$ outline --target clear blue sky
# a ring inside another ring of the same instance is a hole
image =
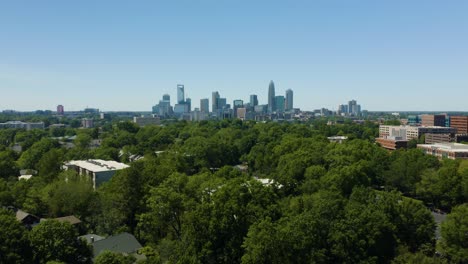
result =
[[[149,110],[166,93],[171,94],[172,104],[176,99],[176,84],[183,83],[193,106],[198,107],[200,98],[209,97],[211,102],[211,92],[216,90],[231,103],[235,99],[248,100],[250,94],[258,94],[260,102],[265,104],[269,81],[274,79],[277,94],[283,94],[286,89],[294,89],[295,107],[310,110],[325,107],[335,110],[339,104],[355,98],[367,110],[447,110],[468,111],[468,1],[403,0],[381,1],[370,0],[276,1],[226,1],[220,0],[152,1],[85,1],[30,1],[1,1],[0,10],[0,109],[34,110],[39,109],[55,109],[57,104],[63,104],[66,110],[80,110],[87,106],[108,110]]]

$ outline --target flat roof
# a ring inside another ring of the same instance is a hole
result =
[[[428,148],[442,149],[450,151],[463,152],[468,152],[468,145],[459,143],[436,143],[434,144],[420,144],[416,145],[419,147]]]
[[[97,159],[90,159],[88,160],[73,160],[66,163],[65,165],[72,165],[94,172],[101,172],[106,171],[119,170],[124,169],[130,167],[130,166],[123,163],[121,163],[114,161],[108,161]]]

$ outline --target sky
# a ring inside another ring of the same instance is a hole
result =
[[[87,107],[98,108],[103,111],[148,111],[167,93],[171,95],[171,102],[175,104],[177,84],[185,84],[186,97],[192,98],[192,107],[198,107],[200,98],[211,98],[211,92],[217,91],[231,103],[235,99],[242,99],[247,103],[250,94],[257,94],[261,104],[267,104],[268,82],[275,81],[276,95],[283,95],[288,88],[294,90],[294,106],[307,111],[324,107],[334,111],[340,105],[354,98],[365,109],[372,111],[468,111],[468,0],[410,0],[377,1],[373,0],[256,1],[232,0],[180,0],[162,1],[85,0],[75,1],[52,0],[32,1],[17,0],[0,2],[0,110],[9,109],[24,111],[55,109],[58,104],[65,105],[65,111],[81,110]]]

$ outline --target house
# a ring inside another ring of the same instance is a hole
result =
[[[87,240],[93,248],[93,254],[95,258],[105,251],[109,251],[119,253],[126,255],[130,255],[134,256],[138,260],[142,260],[147,259],[145,255],[139,253],[138,250],[142,248],[142,246],[132,234],[124,232],[120,234],[102,239],[99,236],[92,234],[80,237]]]
[[[23,224],[26,228],[30,229],[36,225],[40,223],[40,218],[38,217],[21,210],[16,208],[12,208],[15,212],[16,219]]]

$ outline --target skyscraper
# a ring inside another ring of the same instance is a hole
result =
[[[275,96],[275,111],[279,113],[283,113],[285,109],[285,97],[283,96]]]
[[[258,100],[257,95],[253,94],[254,95],[250,95],[250,106],[253,107],[257,105],[258,105]]]
[[[356,100],[352,100],[348,102],[348,113],[351,115],[356,115],[357,113],[357,104]]]
[[[293,91],[290,89],[289,88],[286,92],[285,110],[288,111],[292,110],[293,108]]]
[[[187,112],[191,112],[191,99],[189,98],[187,98],[185,102],[185,103],[187,106]]]
[[[243,106],[243,100],[237,99],[239,100],[234,100],[233,103],[234,116],[237,117],[237,110],[238,108],[242,108]]]
[[[269,84],[268,99],[268,112],[272,113],[273,112],[276,110],[275,105],[275,89],[274,82],[271,80]]]
[[[177,99],[178,104],[183,104],[185,102],[184,89],[184,85],[180,84],[178,84],[177,87],[177,97],[178,101]]]
[[[162,100],[170,103],[170,95],[168,94],[164,94]]]
[[[217,112],[215,111],[219,109],[218,100],[220,98],[220,94],[216,91],[217,92],[212,92],[212,112]]]
[[[200,100],[200,111],[205,113],[209,113],[209,99],[207,98],[205,98]]]

